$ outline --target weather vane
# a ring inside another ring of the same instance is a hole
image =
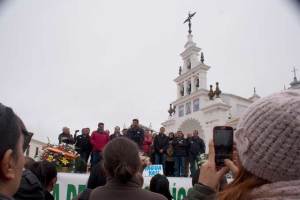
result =
[[[189,22],[188,23],[189,29],[188,33],[191,34],[192,33],[191,26],[191,21],[192,17],[197,13],[195,12],[191,14],[190,11],[187,18],[184,22],[185,23]]]

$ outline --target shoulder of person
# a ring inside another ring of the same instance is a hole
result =
[[[45,196],[45,200],[54,200],[54,198],[52,194],[50,192],[46,191],[44,192]]]
[[[5,196],[1,194],[0,195],[0,200],[15,200],[13,198]]]
[[[208,200],[216,200],[216,192],[212,189],[209,187],[202,184],[195,184],[192,189],[189,190],[187,195],[187,199],[190,200],[197,200],[201,199]]]
[[[167,200],[167,198],[160,194],[152,192],[148,190],[142,189],[142,190],[145,194],[145,199],[143,200],[149,200],[147,199],[156,200]]]
[[[77,134],[76,139],[80,139],[84,136],[81,135],[78,135]]]
[[[36,185],[42,187],[40,182],[36,175],[32,172],[29,170],[24,170],[22,176],[30,185]]]
[[[91,196],[92,189],[86,188],[85,190],[78,195],[77,199],[73,199],[76,200],[89,200],[90,194]]]
[[[89,196],[89,200],[99,199],[98,198],[99,196],[99,194],[100,196],[103,191],[107,191],[106,190],[105,186],[99,186],[95,188],[90,191]]]
[[[144,133],[144,129],[143,128],[139,128],[138,131]]]

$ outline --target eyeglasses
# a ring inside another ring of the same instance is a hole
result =
[[[25,129],[22,129],[22,132],[24,136],[24,138],[23,151],[24,153],[29,146],[29,144],[33,135],[33,133],[29,132]]]

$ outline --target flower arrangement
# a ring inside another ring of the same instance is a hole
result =
[[[64,144],[60,145],[53,145],[49,144],[43,148],[43,152],[41,156],[41,160],[46,160],[53,163],[57,166],[58,170],[62,168],[67,168],[70,170],[72,170],[74,168],[74,164],[76,159],[78,156],[77,152],[76,152],[72,146]]]

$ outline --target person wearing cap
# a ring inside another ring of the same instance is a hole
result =
[[[226,200],[233,199],[238,200],[243,199],[256,200],[269,199],[267,200],[280,199],[300,199],[300,99],[300,90],[289,90],[283,92],[274,94],[257,101],[250,106],[241,118],[238,124],[235,134],[235,138],[237,158],[233,161],[229,160],[225,160],[226,166],[217,171],[215,164],[215,154],[212,140],[209,145],[209,158],[207,162],[201,166],[201,172],[197,183],[188,193],[187,199],[191,200],[202,199],[211,199]],[[223,176],[227,173],[230,168],[235,176],[234,180],[221,192],[217,192],[219,183]]]

